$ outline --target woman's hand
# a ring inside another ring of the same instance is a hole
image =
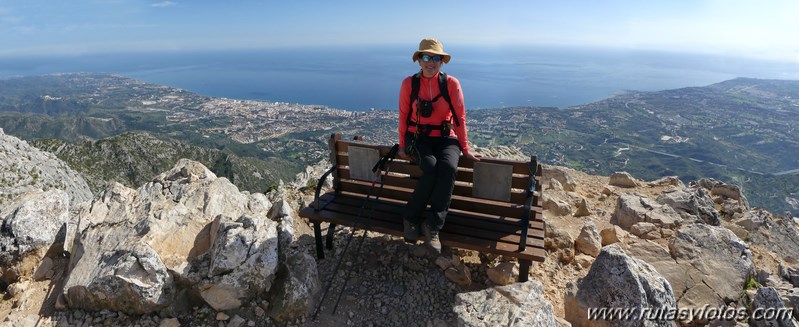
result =
[[[470,152],[466,152],[468,153],[464,153],[463,156],[474,161],[480,161],[480,159],[482,156],[478,154],[473,154]]]
[[[403,148],[400,148],[398,152],[396,153],[398,154],[400,158],[407,160],[409,159],[409,157]]]

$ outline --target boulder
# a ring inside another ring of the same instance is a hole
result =
[[[762,209],[756,208],[745,213],[743,217],[734,221],[738,225],[749,231],[748,237],[751,244],[759,245],[771,252],[777,257],[783,260],[790,266],[799,266],[799,231],[798,226],[794,224],[789,214],[778,219],[768,212]]]
[[[544,327],[559,326],[551,303],[545,298],[542,284],[535,280],[504,286],[499,286],[474,292],[458,293],[455,300],[455,306],[453,310],[457,317],[458,326],[537,326]]]
[[[779,269],[779,273],[781,277],[795,287],[799,287],[799,269],[792,267],[788,267],[780,263]]]
[[[261,196],[242,193],[225,178],[218,178],[204,166],[194,161],[182,159],[173,168],[136,190],[115,184],[97,196],[90,205],[79,212],[70,232],[75,234],[71,249],[70,273],[65,282],[64,295],[68,307],[90,310],[110,310],[139,314],[157,311],[170,305],[201,299],[217,310],[233,309],[270,290],[278,267],[278,246],[277,223],[267,219],[264,207],[268,205]],[[175,298],[196,295],[200,298]]]
[[[574,247],[574,238],[566,231],[558,228],[551,224],[545,224],[545,248],[548,250],[553,251],[558,253],[559,260],[564,263],[571,262],[574,258],[575,254]]]
[[[573,326],[674,326],[674,320],[602,320],[588,319],[588,308],[622,308],[641,309],[646,307],[663,308],[674,308],[676,304],[673,291],[668,281],[647,263],[629,256],[616,244],[605,246],[594,262],[586,276],[567,286],[564,305],[565,317]]]
[[[604,229],[600,233],[601,241],[601,245],[604,246],[620,242],[626,235],[627,237],[627,232],[620,228],[619,226],[614,225]]]
[[[548,211],[557,216],[564,216],[568,215],[572,213],[572,207],[570,203],[566,200],[554,195],[546,192],[542,195],[543,205],[543,209]]]
[[[0,267],[9,267],[23,255],[37,250],[49,248],[56,240],[59,233],[63,236],[65,232],[64,228],[69,216],[69,196],[66,192],[56,189],[47,191],[35,190],[17,198],[16,202],[8,207],[8,215],[0,218]]]
[[[654,181],[648,182],[647,185],[651,187],[658,186],[673,186],[677,187],[682,188],[684,187],[684,183],[680,180],[678,176],[666,176],[661,178]]]
[[[652,223],[644,222],[640,222],[631,226],[630,233],[644,239],[655,239],[660,238],[661,235],[656,225]]]
[[[750,207],[747,199],[738,185],[729,184],[710,178],[703,178],[691,184],[696,185],[708,190],[712,196],[718,196],[724,199],[731,199],[737,201],[740,206],[745,210],[743,211],[749,210]]]
[[[614,186],[626,188],[633,188],[637,187],[642,184],[634,178],[627,172],[614,172],[609,178],[609,185]]]
[[[717,226],[721,223],[719,222],[720,215],[716,209],[713,201],[708,193],[702,188],[683,188],[668,190],[659,195],[656,200],[658,203],[670,206],[681,215],[684,220],[688,222],[700,222],[711,225]]]
[[[595,258],[599,253],[602,247],[601,240],[599,233],[595,224],[591,221],[587,221],[582,228],[579,236],[575,241],[575,249],[580,253],[587,254]]]
[[[557,181],[560,185],[562,190],[569,192],[575,191],[577,185],[573,178],[572,178],[570,174],[569,169],[561,167],[551,166],[544,166],[542,174],[543,180],[542,182],[546,183],[546,181]]]
[[[518,280],[519,272],[519,266],[518,262],[503,262],[493,267],[488,268],[486,272],[488,277],[494,284],[499,285],[508,285],[512,284]]]
[[[574,213],[573,214],[574,217],[579,217],[590,216],[591,214],[591,209],[589,205],[587,200],[585,198],[581,198],[577,201],[576,205],[576,209]]]
[[[795,327],[799,326],[793,318],[791,312],[787,310],[776,289],[769,287],[762,287],[758,289],[751,307],[753,313],[758,312],[764,313],[764,316],[758,317],[760,315],[753,314],[750,318],[750,326],[761,327]]]
[[[680,273],[673,277],[675,293],[680,295],[679,302],[680,306],[722,305],[738,300],[749,276],[754,276],[755,272],[751,251],[736,235],[726,228],[701,224],[690,224],[679,229],[669,245],[670,257],[680,266],[684,268],[686,274]]]
[[[271,293],[269,301],[271,305],[269,314],[275,321],[280,322],[292,321],[302,317],[309,313],[315,306],[321,286],[318,273],[315,259],[306,253],[297,251],[288,255],[278,274],[275,290]]]
[[[678,213],[671,207],[666,205],[662,205],[646,197],[624,193],[619,195],[615,210],[611,217],[611,223],[620,226],[625,230],[629,231],[632,225],[641,222],[647,222],[652,223],[659,227],[668,228],[673,228],[682,223],[682,219]]]

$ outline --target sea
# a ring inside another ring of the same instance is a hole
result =
[[[299,103],[356,111],[397,108],[399,90],[402,79],[418,71],[419,66],[411,60],[414,46],[384,46],[337,47],[333,46],[246,50],[206,51],[156,51],[133,53],[7,57],[0,58],[0,78],[70,72],[94,72],[115,73],[148,82],[176,87],[207,96],[235,99]],[[447,46],[453,60],[441,69],[460,80],[468,109],[484,109],[523,106],[557,107],[563,108],[592,102],[630,91],[651,91],[707,85],[738,77],[799,80],[799,63],[780,62],[740,58],[734,54],[715,55],[618,49],[538,46]]]

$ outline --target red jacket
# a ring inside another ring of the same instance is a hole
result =
[[[459,81],[454,77],[447,75],[447,84],[453,107],[461,126],[456,126],[455,122],[452,118],[452,114],[450,110],[449,105],[443,97],[439,97],[437,101],[433,103],[433,111],[430,117],[425,118],[419,115],[420,121],[416,120],[417,103],[414,100],[412,112],[409,108],[410,96],[412,89],[412,82],[413,76],[409,76],[403,80],[400,92],[399,101],[399,144],[402,150],[405,146],[405,135],[406,131],[412,133],[416,131],[416,126],[407,126],[407,116],[411,113],[411,121],[418,124],[438,125],[448,120],[452,123],[454,131],[450,132],[450,136],[457,136],[459,142],[463,153],[469,152],[466,124],[465,107],[463,99],[463,95]],[[431,78],[427,78],[420,74],[421,76],[418,98],[422,100],[431,100],[440,94],[438,79],[438,74]],[[437,130],[433,130],[429,136],[441,136],[441,132]]]

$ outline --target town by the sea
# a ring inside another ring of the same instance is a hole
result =
[[[114,53],[98,55],[70,55],[0,58],[0,78],[70,72],[98,72],[115,73],[153,83],[177,87],[206,96],[322,105],[334,108],[358,111],[396,108],[401,80],[419,70],[419,66],[410,59],[416,46],[412,44],[406,47],[394,46],[304,47],[239,51],[162,51],[134,53]],[[799,64],[740,58],[729,55],[704,55],[631,50],[566,47],[469,47],[449,46],[445,49],[454,59],[441,70],[460,79],[468,108],[475,109],[527,106],[566,107],[597,101],[629,90],[648,91],[707,85],[738,77],[748,77],[772,79],[799,79]]]

